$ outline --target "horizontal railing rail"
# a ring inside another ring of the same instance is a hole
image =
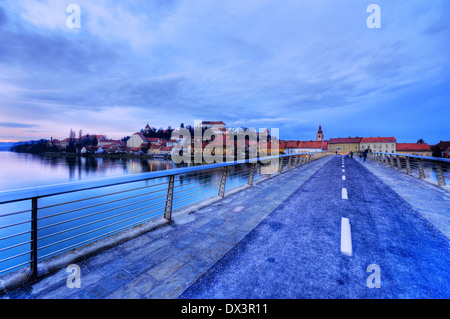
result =
[[[93,180],[27,188],[0,192],[0,276],[26,267],[32,278],[38,277],[38,262],[130,228],[162,217],[171,222],[173,213],[212,198],[223,198],[227,192],[269,177],[273,174],[282,172],[327,155],[327,152],[307,152],[272,156],[262,158],[178,168],[160,171]],[[279,166],[273,168],[275,162]]]
[[[444,158],[424,156],[397,153],[375,152],[368,152],[368,159],[405,173],[419,178],[442,187],[445,187],[450,177],[450,159]],[[361,151],[358,155],[362,155]]]

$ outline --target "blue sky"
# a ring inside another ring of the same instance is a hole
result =
[[[414,142],[421,138],[431,144],[450,139],[449,121],[450,115],[450,0],[368,1],[356,0],[154,0],[150,1],[62,0],[4,0],[0,4],[0,141],[9,141],[68,136],[70,129],[117,138],[133,134],[148,123],[155,127],[178,127],[181,122],[193,125],[194,120],[222,120],[231,127],[278,128],[282,139],[314,140],[321,123],[326,138],[356,136],[395,136],[398,142]],[[73,2],[81,7],[81,29],[71,29],[66,26],[66,8]],[[366,7],[372,3],[378,4],[381,9],[381,29],[368,29]]]

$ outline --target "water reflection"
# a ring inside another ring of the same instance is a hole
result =
[[[43,259],[149,220],[162,216],[164,212],[169,178],[165,176],[148,180],[134,182],[39,198],[38,203],[38,259]],[[116,159],[83,157],[70,157],[38,156],[26,154],[0,153],[0,173],[3,190],[104,177],[164,170],[180,167],[169,161],[144,158],[128,159],[120,158]],[[0,208],[0,232],[0,275],[29,263],[31,200],[24,200],[16,203],[4,204]],[[222,168],[176,175],[174,183],[173,210],[175,211],[217,195],[220,181],[222,177]],[[243,185],[248,182],[249,167],[237,166],[230,169],[227,179],[227,188]],[[13,212],[24,212],[12,215]]]
[[[0,152],[0,190],[6,190],[68,182],[140,173],[156,171],[181,167],[184,165],[178,165],[170,160],[143,158],[111,158],[68,156],[37,155],[8,152]]]

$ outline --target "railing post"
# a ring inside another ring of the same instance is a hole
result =
[[[442,168],[439,162],[436,162],[436,168],[438,180],[438,185],[441,186],[446,186],[445,179],[443,173]]]
[[[169,177],[169,181],[166,199],[165,211],[164,218],[168,219],[166,220],[172,221],[171,216],[172,218],[172,208],[173,200],[174,180],[174,175],[172,175]]]
[[[423,168],[422,161],[419,157],[418,162],[419,178],[421,179],[425,178],[424,170]]]
[[[278,173],[282,173],[283,169],[284,160],[281,156],[279,162],[279,164]]]
[[[398,170],[401,171],[402,169],[401,160],[400,162],[400,157],[398,156],[396,156]]]
[[[299,155],[295,156],[294,164],[294,168],[297,167],[298,161],[298,156]]]
[[[254,163],[252,164],[251,165],[251,169],[248,181],[248,185],[253,186],[253,181],[254,177],[255,169],[256,164]]]
[[[38,269],[37,265],[38,261],[38,256],[37,251],[38,247],[37,242],[37,231],[38,209],[38,200],[37,196],[32,198],[31,221],[31,270],[32,278],[36,278],[38,275]]]
[[[395,164],[394,166],[393,156],[391,155],[389,155],[390,163],[391,168],[394,168]]]
[[[405,158],[406,164],[406,170],[407,174],[411,174],[412,173],[411,169],[411,166],[409,161],[409,157],[406,156]]]
[[[225,192],[225,188],[226,180],[227,176],[228,168],[226,165],[223,169],[222,177],[220,185],[219,190],[218,196],[222,198],[224,198]]]
[[[290,170],[291,166],[292,157],[290,155],[288,158],[287,169]]]

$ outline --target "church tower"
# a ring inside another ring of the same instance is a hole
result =
[[[148,123],[144,129],[145,133],[145,134],[149,134],[150,132],[150,127]]]
[[[316,140],[319,141],[323,141],[323,132],[321,128],[321,125],[319,125],[319,129],[317,134],[316,136]]]

